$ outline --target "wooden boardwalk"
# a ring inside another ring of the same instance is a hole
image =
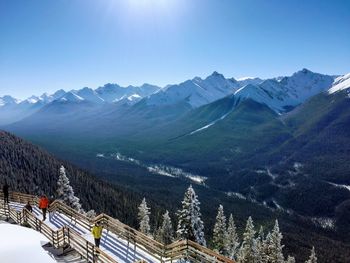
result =
[[[180,259],[186,259],[191,262],[226,263],[234,263],[234,261],[223,256],[190,240],[179,240],[169,245],[165,245],[122,223],[118,220],[105,214],[101,214],[92,219],[86,217],[59,201],[54,201],[50,206],[48,211],[49,215],[45,223],[41,219],[41,211],[37,208],[38,200],[36,196],[21,193],[13,192],[10,195],[10,205],[4,204],[2,194],[0,194],[0,215],[4,217],[10,218],[18,224],[27,223],[34,229],[45,235],[56,248],[64,247],[68,245],[74,249],[84,258],[89,262],[118,263],[148,262],[151,263],[176,262]],[[104,229],[101,241],[100,248],[95,247],[90,231],[95,222],[103,223]],[[29,201],[33,208],[33,214],[22,207]]]

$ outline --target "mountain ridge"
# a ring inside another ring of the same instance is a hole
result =
[[[242,100],[249,98],[261,103],[264,103],[278,113],[283,113],[306,101],[309,98],[330,88],[335,81],[341,82],[346,76],[332,76],[315,73],[307,69],[303,69],[287,77],[274,78],[264,80],[257,78],[245,78],[241,80],[236,80],[233,78],[226,78],[221,74],[215,71],[210,75],[204,79],[197,77],[175,85],[168,85],[162,88],[149,84],[144,84],[141,86],[132,86],[122,87],[117,84],[107,84],[94,90],[90,88],[85,87],[79,90],[72,90],[67,92],[63,90],[59,90],[50,96],[46,93],[40,96],[34,96],[22,101],[16,99],[9,96],[0,97],[0,125],[6,125],[20,120],[35,113],[40,109],[57,100],[73,103],[78,103],[82,101],[86,101],[100,106],[104,104],[118,105],[123,104],[132,106],[144,100],[148,106],[165,106],[174,105],[180,103],[187,103],[189,107],[196,108],[205,105],[229,95],[233,94]]]

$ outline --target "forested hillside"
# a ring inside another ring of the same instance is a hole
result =
[[[183,196],[183,192],[187,184],[176,179],[171,180],[172,186],[177,188],[178,195],[171,194],[161,186],[157,194],[151,193],[147,195],[145,192],[134,193],[127,189],[119,187],[117,177],[114,181],[115,185],[107,183],[79,169],[64,161],[57,159],[40,148],[6,132],[0,131],[0,184],[7,180],[11,190],[37,194],[45,193],[51,196],[55,195],[60,166],[64,165],[72,185],[85,210],[94,209],[98,212],[105,212],[134,227],[138,227],[137,216],[138,212],[137,208],[145,193],[151,212],[151,231],[154,232],[158,226],[165,209],[169,209],[171,218],[175,227],[177,222],[175,212],[181,205],[180,201]],[[350,245],[339,240],[333,233],[314,226],[310,221],[302,218],[284,213],[272,211],[260,205],[241,199],[227,196],[222,193],[216,192],[203,186],[194,186],[198,192],[203,216],[205,235],[208,241],[209,246],[212,246],[212,235],[217,208],[221,202],[226,209],[227,215],[232,213],[235,219],[238,235],[242,236],[247,218],[251,215],[255,220],[257,229],[261,224],[265,229],[272,229],[275,219],[279,220],[285,246],[284,253],[295,256],[298,262],[306,259],[309,255],[311,247],[315,246],[320,262],[346,262],[346,258],[350,257]],[[158,196],[157,201],[152,200],[151,196]]]
[[[83,170],[79,169],[65,161],[59,160],[54,157],[42,149],[27,142],[6,132],[0,131],[0,184],[4,183],[6,179],[11,191],[19,191],[36,195],[45,194],[52,198],[56,196],[57,183],[60,165],[64,165],[72,185],[85,210],[94,209],[97,213],[104,212],[114,216],[125,223],[133,226],[137,225],[136,217],[138,205],[141,200],[141,196],[133,193],[129,190],[103,181],[96,178]],[[156,204],[150,202],[155,215],[160,214],[162,209]]]

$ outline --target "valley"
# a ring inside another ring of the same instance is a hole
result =
[[[206,89],[205,97],[209,89],[228,89],[211,102],[199,102],[197,90],[187,91],[183,97],[177,94],[174,98],[166,100],[164,96],[174,96],[172,89],[182,89],[177,86],[158,91],[133,102],[121,100],[102,103],[93,101],[90,96],[93,92],[83,98],[84,92],[74,92],[79,98],[70,94],[49,103],[31,115],[11,124],[4,125],[3,128],[40,146],[62,159],[67,160],[118,187],[149,199],[173,212],[177,209],[183,191],[190,184],[194,184],[201,197],[203,215],[211,227],[213,214],[212,208],[222,203],[227,210],[239,216],[238,224],[243,224],[246,216],[251,215],[261,224],[268,224],[267,218],[273,216],[278,217],[286,232],[290,253],[301,246],[294,244],[289,228],[300,224],[304,231],[329,238],[335,242],[349,242],[348,237],[342,233],[350,227],[346,222],[347,212],[347,202],[350,198],[348,157],[350,136],[347,128],[350,122],[348,94],[346,88],[328,94],[330,80],[335,78],[303,70],[281,80],[260,80],[254,84],[249,83],[240,88],[233,80],[225,80],[221,74],[214,73],[202,82],[197,79],[179,85],[202,84]],[[109,94],[118,86],[107,85]],[[302,92],[309,85],[315,91]],[[320,248],[326,244],[318,238]],[[210,226],[206,231],[212,231]],[[251,208],[247,210],[248,203]]]

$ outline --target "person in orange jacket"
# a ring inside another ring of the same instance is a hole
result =
[[[42,195],[39,201],[39,207],[42,211],[43,215],[43,221],[47,220],[46,219],[46,215],[47,209],[49,205],[49,201],[47,197],[45,196],[47,195]]]

